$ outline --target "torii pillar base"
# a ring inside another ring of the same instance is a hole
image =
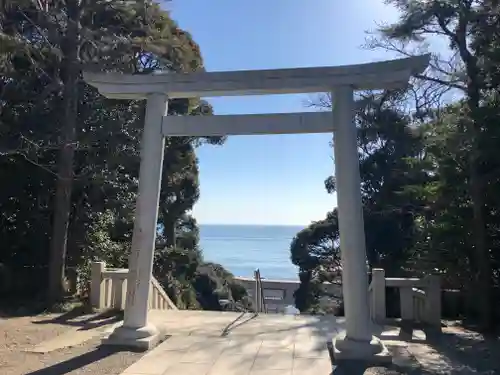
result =
[[[360,361],[370,365],[386,365],[392,363],[392,356],[386,347],[379,338],[372,336],[371,341],[360,341],[349,339],[344,333],[338,336],[333,339],[333,355],[335,363],[336,364],[349,361]]]

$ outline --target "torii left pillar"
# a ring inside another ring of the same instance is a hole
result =
[[[164,149],[164,137],[162,133],[162,121],[167,114],[168,104],[168,98],[166,94],[155,93],[147,96],[145,121],[142,139],[141,141],[139,183],[132,242],[132,247],[129,259],[129,272],[127,280],[127,292],[124,321],[123,325],[115,329],[111,335],[103,342],[107,344],[120,345],[146,350],[156,346],[162,338],[157,328],[148,322],[149,292],[151,283],[157,227],[158,209],[161,184]]]

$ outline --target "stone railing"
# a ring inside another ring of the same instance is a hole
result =
[[[91,277],[90,298],[92,306],[99,309],[111,309],[124,310],[126,301],[126,296],[128,269],[106,268],[105,262],[92,262]],[[163,310],[172,309],[176,310],[177,308],[157,280],[153,277],[151,283],[149,294],[149,308]]]
[[[299,288],[300,282],[298,279],[294,280],[280,280],[261,278],[262,291],[261,293],[264,298],[266,310],[266,313],[284,313],[287,306],[295,306],[294,292]],[[247,277],[234,277],[240,284],[244,286],[247,291],[248,296],[254,300],[256,295],[256,287],[255,277],[251,278]],[[324,283],[322,287],[324,291],[331,295],[335,295],[342,296],[342,288],[340,284]]]
[[[384,322],[386,318],[386,287],[398,288],[400,293],[400,303],[401,319],[406,320],[419,322],[441,327],[441,295],[440,278],[436,275],[430,275],[421,279],[417,278],[386,278],[384,269],[372,269],[372,280],[369,287],[369,296],[370,308],[372,320],[378,323]]]

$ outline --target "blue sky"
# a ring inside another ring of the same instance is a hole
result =
[[[383,51],[369,51],[361,48],[367,31],[376,29],[376,23],[393,21],[398,17],[395,9],[384,5],[382,0],[255,0],[251,1],[219,0],[174,0],[167,5],[180,26],[191,33],[200,46],[207,71],[285,68],[340,65],[388,59],[394,57]],[[322,181],[334,172],[332,156],[334,151],[328,146],[332,135],[324,134],[302,135],[242,136],[230,137],[222,147],[204,146],[198,151],[200,165],[201,197],[194,209],[194,215],[201,224],[260,224],[305,225],[314,220],[321,220],[336,204],[336,197],[326,193]],[[217,114],[272,113],[277,112],[298,112],[306,110],[305,103],[312,95],[275,95],[254,97],[209,98]]]

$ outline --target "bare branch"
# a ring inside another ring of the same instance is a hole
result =
[[[43,165],[38,163],[31,159],[25,154],[21,152],[19,152],[16,154],[22,156],[25,160],[34,165],[38,167],[59,178],[64,178],[58,175],[58,174],[47,167]]]

